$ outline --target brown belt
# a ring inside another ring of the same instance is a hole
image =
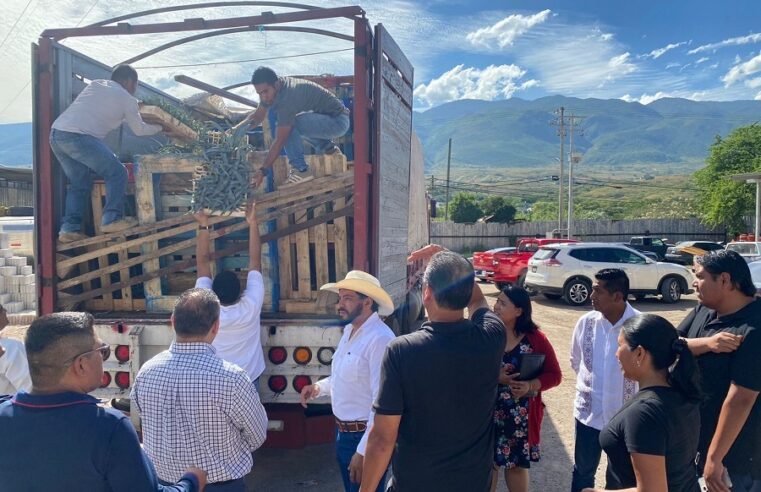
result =
[[[336,418],[336,423],[339,431],[351,433],[356,432],[364,432],[367,427],[367,421],[342,421]]]

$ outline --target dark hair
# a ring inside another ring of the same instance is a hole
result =
[[[219,319],[220,307],[219,300],[214,292],[208,289],[194,288],[183,292],[176,301],[173,312],[174,324],[174,330],[178,335],[192,337],[199,336],[203,336],[209,333],[213,324]]]
[[[241,293],[241,282],[233,271],[220,271],[214,278],[212,284],[212,289],[219,299],[219,302],[223,305],[231,305],[238,301]]]
[[[695,359],[689,349],[685,340],[680,338],[677,331],[671,323],[662,317],[652,314],[640,314],[626,320],[622,326],[622,333],[629,347],[633,350],[640,346],[651,354],[655,370],[668,370],[668,383],[688,400],[693,401],[699,401],[701,397],[699,369]]]
[[[138,80],[138,76],[137,72],[134,68],[126,64],[122,64],[115,67],[111,75],[111,80],[119,82],[136,81]]]
[[[530,333],[536,331],[538,327],[532,318],[532,305],[530,295],[524,288],[516,286],[509,285],[501,291],[512,303],[516,308],[520,308],[522,311],[521,315],[516,319],[514,330],[518,334]]]
[[[607,269],[602,269],[595,274],[595,279],[605,282],[603,286],[608,293],[612,294],[619,292],[623,295],[623,299],[626,300],[629,294],[629,278],[623,270],[614,268],[609,268]]]
[[[94,320],[91,314],[84,312],[61,312],[43,316],[33,321],[26,333],[24,340],[31,378],[35,387],[42,388],[49,387],[58,383],[67,369],[66,362],[72,357],[92,349],[95,339],[93,327]]]
[[[260,66],[253,72],[251,80],[251,85],[265,84],[274,85],[278,81],[278,77],[274,70],[268,67]]]
[[[433,255],[424,273],[423,281],[432,289],[435,300],[439,307],[450,310],[457,310],[464,309],[470,301],[474,286],[475,276],[472,265],[461,255],[448,251],[443,251]]]
[[[701,266],[715,279],[722,273],[728,273],[732,284],[736,290],[747,296],[755,296],[756,290],[747,262],[741,255],[734,251],[724,249],[712,251],[700,256],[696,256],[694,261]]]
[[[379,309],[379,305],[374,299],[372,303],[371,310],[373,312],[377,312]],[[363,300],[369,297],[369,296],[363,294],[355,291],[357,295],[360,300]]]

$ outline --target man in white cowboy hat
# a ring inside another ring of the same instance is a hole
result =
[[[389,316],[394,310],[393,302],[375,277],[365,272],[355,270],[349,272],[344,280],[324,285],[320,289],[338,293],[337,309],[339,316],[348,323],[334,355],[331,366],[331,376],[301,390],[301,404],[306,407],[307,400],[330,394],[333,410],[338,428],[336,455],[346,492],[357,492],[362,479],[362,470],[368,433],[374,418],[373,406],[380,384],[381,364],[386,347],[395,335],[378,315]],[[384,491],[384,480],[381,480],[377,490]]]

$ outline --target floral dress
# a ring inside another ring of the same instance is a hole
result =
[[[514,398],[509,386],[499,384],[498,389],[496,407],[494,415],[496,441],[494,459],[495,466],[500,467],[512,468],[516,467],[529,468],[531,461],[538,462],[540,457],[539,445],[530,446],[528,440],[528,416],[529,398],[525,396],[519,399]],[[519,371],[520,355],[524,353],[530,353],[534,351],[528,340],[524,337],[518,345],[503,355],[503,367],[507,367],[508,375]]]

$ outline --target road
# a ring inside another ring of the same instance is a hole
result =
[[[544,394],[546,410],[541,439],[542,460],[531,467],[531,490],[553,492],[570,490],[574,434],[573,403],[575,388],[575,375],[569,366],[569,344],[575,321],[590,307],[573,308],[560,301],[549,301],[540,296],[534,298],[534,318],[553,344],[564,372],[562,384]],[[255,456],[256,462],[253,470],[247,481],[249,490],[260,492],[288,492],[292,491],[331,492],[343,490],[334,457],[333,444],[308,447],[301,450],[259,450]],[[636,309],[660,315],[677,325],[698,302],[693,294],[674,305],[665,304],[654,298],[632,303]],[[498,291],[491,284],[479,284],[492,306]],[[602,485],[604,478],[604,466],[598,472],[598,483]],[[498,490],[502,492],[507,490],[502,478]]]

